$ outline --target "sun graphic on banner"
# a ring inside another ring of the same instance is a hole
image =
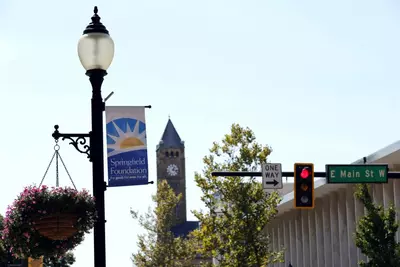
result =
[[[114,155],[125,152],[146,149],[146,135],[145,124],[138,120],[127,118],[121,118],[107,123],[107,149],[109,155]]]

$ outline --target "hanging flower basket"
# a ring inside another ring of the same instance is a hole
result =
[[[93,197],[85,190],[79,192],[75,189],[66,187],[49,188],[45,186],[38,187],[34,186],[25,187],[25,189],[8,209],[4,221],[3,239],[16,257],[31,257],[36,259],[42,256],[62,256],[69,250],[74,248],[83,241],[84,234],[89,232],[93,228],[96,218],[95,202]]]

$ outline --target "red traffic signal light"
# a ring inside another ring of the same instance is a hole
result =
[[[303,168],[303,169],[300,174],[301,178],[306,179],[309,177],[310,173],[307,167]]]
[[[312,163],[295,163],[294,166],[294,207],[300,209],[310,209],[314,208],[314,167]]]

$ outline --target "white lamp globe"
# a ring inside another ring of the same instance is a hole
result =
[[[80,39],[78,43],[78,53],[80,61],[83,67],[87,70],[98,69],[107,70],[111,64],[114,56],[114,43],[112,39],[108,34],[102,33],[89,33],[83,35]]]
[[[104,25],[100,22],[100,18],[97,14],[98,9],[95,6],[94,13],[95,13],[92,17],[92,22],[88,25],[78,43],[78,55],[81,63],[87,72],[88,71],[96,69],[107,70],[111,64],[114,56],[114,41],[113,41]]]

